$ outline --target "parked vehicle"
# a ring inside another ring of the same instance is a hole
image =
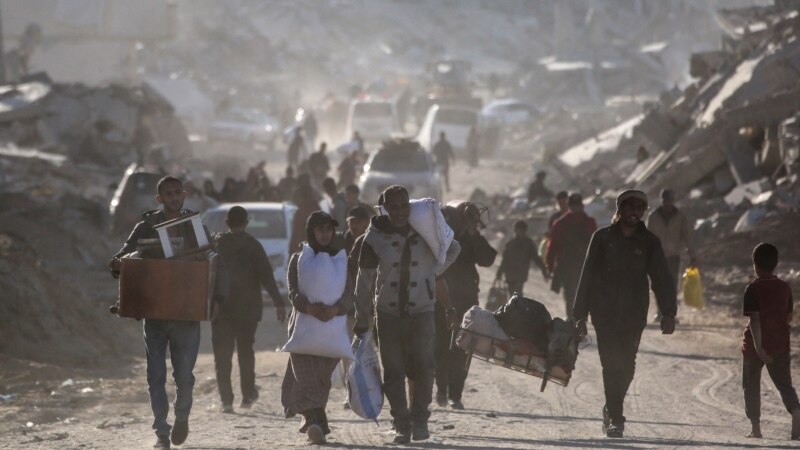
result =
[[[209,139],[214,140],[243,142],[255,145],[262,145],[273,146],[280,133],[278,121],[262,111],[252,108],[232,108],[220,114],[212,123],[209,129]]]
[[[393,136],[400,133],[401,129],[396,111],[395,106],[392,102],[385,100],[355,100],[351,102],[348,114],[346,131],[345,136],[353,136],[353,132],[358,131],[361,136],[365,141],[374,142],[380,142]]]
[[[532,105],[519,99],[500,99],[491,102],[482,109],[480,113],[480,122],[482,126],[505,126],[526,125],[531,123],[538,113]]]
[[[287,203],[256,202],[235,203],[245,208],[248,213],[249,222],[246,231],[258,240],[266,252],[272,266],[275,280],[282,295],[288,295],[288,289],[286,283],[292,220],[297,209],[295,205]],[[225,219],[227,212],[234,204],[223,204],[208,210],[202,215],[202,220],[211,233],[222,233],[226,231]]]
[[[112,232],[116,235],[130,232],[135,224],[139,222],[143,213],[149,210],[154,210],[160,208],[155,199],[156,187],[159,180],[163,175],[157,172],[148,170],[134,162],[126,170],[113,196],[109,206],[109,210],[112,220]]]
[[[396,139],[385,142],[383,146],[369,156],[359,181],[359,185],[363,198],[371,202],[376,200],[378,196],[386,187],[397,184],[405,186],[412,198],[431,197],[441,199],[441,180],[430,155],[415,141],[404,139]]]
[[[475,110],[465,108],[449,106],[443,106],[437,104],[430,107],[418,135],[417,140],[421,146],[430,151],[438,140],[441,132],[445,132],[447,139],[450,143],[456,155],[463,155],[466,148],[467,139],[471,128],[477,124],[478,115]]]

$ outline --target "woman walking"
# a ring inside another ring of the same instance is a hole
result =
[[[347,275],[347,256],[343,250],[332,245],[335,227],[339,225],[329,214],[317,210],[310,215],[306,223],[307,241],[302,244],[300,251],[291,256],[288,271],[288,295],[293,308],[289,323],[289,336],[302,332],[301,327],[310,325],[308,320],[297,321],[301,313],[322,322],[328,322],[338,316],[345,316],[352,305],[353,282]],[[330,431],[325,410],[331,387],[331,376],[340,358],[320,356],[291,352],[282,387],[281,401],[287,418],[300,414],[303,418],[299,432],[307,434],[310,441],[315,444],[324,444]],[[340,296],[339,300],[331,305],[319,301],[320,293],[328,291]],[[342,321],[342,332],[347,340],[346,321]]]

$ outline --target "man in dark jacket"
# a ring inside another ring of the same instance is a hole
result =
[[[253,348],[257,326],[262,317],[263,307],[261,288],[264,287],[274,302],[278,321],[282,323],[286,316],[284,304],[273,275],[273,269],[261,244],[252,236],[245,231],[248,224],[248,216],[246,210],[240,206],[234,206],[227,212],[226,223],[230,231],[220,236],[217,241],[217,249],[229,272],[229,298],[225,305],[221,307],[218,315],[212,322],[212,340],[215,362],[216,377],[222,405],[221,412],[232,413],[234,396],[231,385],[232,357],[235,346],[237,352],[241,383],[242,399],[240,407],[249,409],[259,396],[255,386],[255,357]]]
[[[583,209],[583,199],[580,194],[574,193],[568,197],[569,211],[557,220],[552,227],[545,257],[548,270],[553,280],[551,287],[556,292],[563,289],[563,296],[568,319],[572,319],[572,306],[586,253],[592,235],[597,228],[596,221],[585,213]]]
[[[464,202],[455,207],[446,207],[445,212],[448,223],[455,232],[455,237],[461,247],[461,251],[455,261],[443,274],[457,315],[460,319],[473,306],[478,305],[479,283],[480,279],[476,266],[489,267],[494,263],[497,252],[479,232],[480,220],[480,212],[474,203]],[[451,408],[459,410],[464,409],[461,399],[467,374],[465,368],[467,355],[460,349],[450,349],[451,329],[442,304],[437,302],[435,310],[436,328],[436,365],[435,376],[437,387],[437,405],[446,407],[448,400]]]
[[[450,191],[449,176],[450,161],[456,159],[451,145],[447,139],[445,132],[440,132],[440,136],[439,139],[431,150],[436,165],[443,178],[444,184],[447,191]]]
[[[548,200],[552,198],[553,194],[544,184],[547,174],[545,171],[540,171],[535,174],[535,180],[530,185],[528,191],[528,202],[531,204],[537,202],[542,199]]]
[[[663,334],[672,334],[675,328],[676,302],[676,290],[671,278],[659,239],[647,230],[641,219],[647,207],[647,197],[642,191],[628,190],[617,196],[617,209],[612,225],[596,230],[591,240],[577,291],[573,312],[580,334],[587,335],[586,319],[591,314],[596,333],[598,350],[601,361],[606,403],[603,409],[603,430],[608,437],[621,438],[624,430],[623,401],[634,375],[635,361],[642,332],[646,326],[649,303],[649,288],[651,284],[662,315],[661,328]]]
[[[538,249],[535,243],[527,234],[527,223],[524,221],[519,221],[514,224],[514,236],[511,240],[507,242],[502,255],[502,261],[496,273],[496,280],[501,280],[504,275],[509,295],[516,293],[523,295],[524,285],[527,280],[531,262],[534,262],[541,271],[546,281],[549,277],[544,264],[538,253]]]
[[[200,325],[198,321],[144,319],[143,329],[147,361],[147,377],[151,406],[154,417],[153,425],[157,438],[155,449],[170,449],[170,441],[177,446],[183,443],[188,435],[188,420],[192,404],[192,392],[195,380],[193,370],[198,354],[200,339]],[[157,202],[162,205],[162,209],[145,213],[142,221],[137,224],[120,251],[113,256],[109,264],[112,276],[119,277],[122,257],[138,250],[138,244],[141,239],[158,239],[158,234],[153,227],[158,224],[193,213],[183,209],[183,202],[186,196],[181,179],[167,175],[157,183]],[[173,369],[173,376],[176,385],[175,416],[174,426],[170,426],[167,420],[169,404],[165,387],[167,374],[166,359],[168,346]],[[213,299],[212,316],[224,302],[227,291],[227,272],[222,261],[218,268]],[[168,229],[170,237],[183,238],[185,248],[193,248],[198,245],[191,223],[187,221]]]

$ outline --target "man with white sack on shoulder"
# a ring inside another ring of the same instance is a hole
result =
[[[300,251],[291,256],[288,271],[288,297],[293,307],[289,322],[289,340],[282,351],[291,353],[282,386],[281,401],[287,418],[301,413],[303,420],[299,432],[307,434],[310,441],[315,444],[326,443],[325,435],[330,433],[325,409],[331,388],[331,376],[340,359],[354,359],[349,340],[346,315],[353,303],[353,280],[348,276],[346,251],[337,247],[333,238],[337,223],[328,213],[317,211],[311,214],[306,223],[307,241],[301,245]]]
[[[428,199],[410,201],[408,191],[403,186],[391,186],[384,190],[378,201],[387,214],[372,218],[361,248],[356,288],[356,315],[355,334],[360,335],[368,330],[372,312],[373,302],[377,318],[377,332],[382,365],[384,370],[384,392],[389,402],[396,433],[394,443],[401,444],[416,440],[424,440],[429,437],[428,422],[435,368],[435,337],[434,306],[436,301],[437,279],[458,256],[461,248],[441,215],[437,201]],[[410,409],[407,401],[405,385],[406,376],[415,383]],[[454,309],[448,304],[446,310],[447,317],[452,321],[457,320]]]

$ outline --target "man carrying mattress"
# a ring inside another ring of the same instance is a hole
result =
[[[435,368],[435,337],[434,309],[436,294],[436,280],[458,256],[460,247],[439,211],[438,203],[432,200],[415,201],[412,209],[407,190],[401,186],[391,186],[381,194],[379,203],[388,214],[372,218],[361,249],[356,287],[356,318],[355,333],[359,335],[368,330],[373,301],[377,318],[377,330],[382,364],[384,369],[384,392],[389,402],[396,432],[394,443],[403,444],[415,440],[424,440],[429,437],[428,422]],[[410,410],[406,396],[405,383],[406,377],[414,381],[414,392]],[[445,304],[449,320],[457,320],[455,309]]]

